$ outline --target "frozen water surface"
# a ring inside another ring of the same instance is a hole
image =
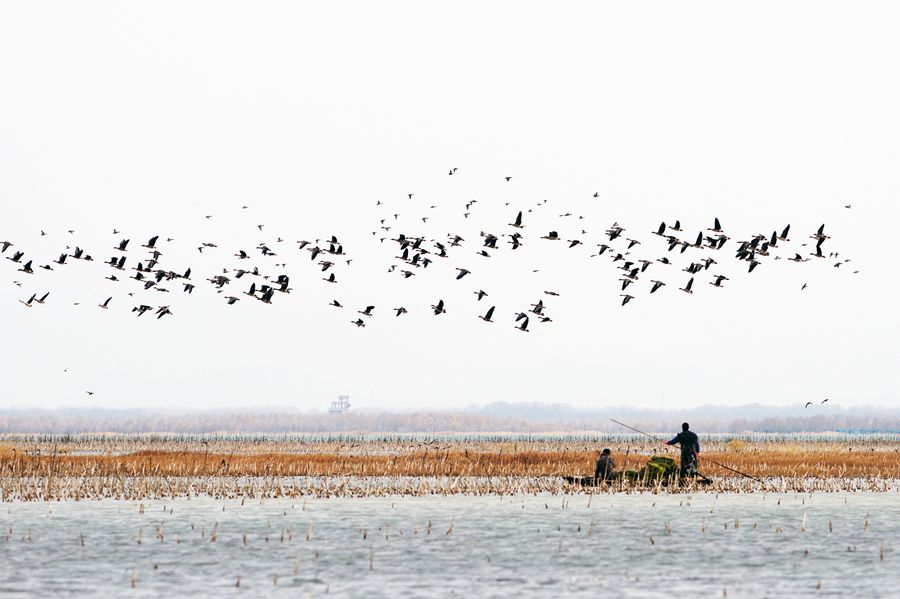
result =
[[[200,498],[140,502],[111,500],[50,503],[9,503],[0,505],[0,596],[251,596],[461,597],[653,597],[657,596],[772,597],[828,596],[897,597],[900,580],[897,546],[900,541],[900,495],[893,491],[884,493],[608,495],[485,496],[232,500]]]

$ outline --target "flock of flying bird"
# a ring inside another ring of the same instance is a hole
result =
[[[592,240],[584,216],[565,211],[556,217],[560,223],[528,235],[524,232],[541,226],[535,210],[548,207],[547,199],[528,209],[509,208],[510,222],[498,225],[493,232],[481,230],[476,241],[468,241],[458,233],[447,234],[446,238],[434,238],[415,229],[428,225],[427,210],[439,207],[426,205],[409,192],[400,211],[378,200],[379,227],[371,233],[378,242],[396,244],[396,253],[386,271],[407,280],[437,264],[456,261],[446,283],[464,285],[478,268],[469,261],[493,258],[502,253],[513,255],[530,244],[565,244],[566,251],[587,253],[589,257],[607,259],[616,270],[623,306],[637,299],[639,287],[654,295],[668,284],[663,280],[683,262],[683,284],[678,290],[693,295],[695,279],[705,276],[709,285],[721,289],[730,278],[710,269],[729,257],[745,265],[748,275],[769,261],[787,260],[798,264],[812,260],[830,260],[836,269],[850,261],[833,252],[826,252],[825,243],[830,239],[823,224],[800,246],[807,250],[790,249],[790,225],[734,241],[728,248],[731,238],[716,217],[708,228],[689,235],[679,220],[663,222],[649,234],[658,240],[658,251],[649,250],[650,243],[615,222],[602,228],[602,234]],[[323,285],[337,285],[341,268],[350,267],[352,260],[335,234],[322,239],[296,241],[296,249],[282,250],[283,237],[259,243],[253,253],[239,248],[232,254],[235,264],[221,266],[204,280],[232,306],[246,297],[270,305],[278,295],[292,292],[289,274],[266,274],[274,268],[286,268],[287,262],[278,255],[302,252],[316,265]],[[105,263],[109,270],[106,280],[117,283],[131,280],[127,306],[139,317],[151,312],[158,319],[175,313],[170,305],[146,300],[149,295],[177,290],[190,296],[196,285],[190,266],[163,267],[163,249],[174,240],[154,235],[137,249],[114,228],[113,255]],[[66,246],[55,261],[39,264],[14,242],[1,241],[0,253],[17,267],[15,284],[21,287],[40,278],[40,272],[72,267],[74,263],[95,261],[91,254],[79,246]],[[547,289],[537,301],[522,304],[511,323],[517,329],[527,333],[533,322],[552,323],[545,301],[560,294]],[[350,322],[361,329],[375,316],[376,306],[367,305],[358,310]],[[18,301],[29,308],[46,303],[51,293],[44,288]],[[217,243],[203,242],[195,247],[200,256],[221,255]],[[497,305],[486,306],[475,314],[482,321],[493,324]],[[469,223],[480,202],[474,199],[465,202],[461,215]],[[438,297],[429,308],[436,318],[448,313],[444,300]],[[476,306],[490,294],[481,288],[471,290]],[[99,308],[106,310],[114,303],[114,296],[100,298]],[[405,306],[392,308],[395,318],[409,313]],[[231,285],[247,288],[240,294],[226,294]],[[337,298],[327,304],[337,310],[345,307]],[[576,233],[563,236],[558,231],[562,225]],[[450,169],[449,176],[457,175],[458,169]],[[402,212],[414,212],[400,220]],[[261,234],[265,225],[255,225]],[[503,177],[508,185],[513,177]]]
[[[484,258],[491,258],[502,252],[513,253],[528,243],[563,242],[569,250],[576,251],[587,247],[591,259],[606,256],[621,274],[616,275],[621,286],[622,307],[636,298],[634,285],[644,277],[649,278],[649,294],[657,293],[666,284],[662,276],[671,270],[679,256],[686,254],[690,261],[682,270],[690,276],[679,290],[692,295],[695,278],[720,262],[715,258],[729,252],[725,247],[731,237],[726,234],[718,218],[714,218],[711,227],[698,232],[696,236],[681,236],[684,231],[678,219],[672,225],[663,222],[651,233],[663,241],[663,255],[639,256],[647,245],[616,222],[604,228],[600,244],[588,245],[589,232],[584,228],[585,216],[566,212],[558,215],[557,219],[568,219],[576,223],[575,234],[561,236],[555,227],[544,234],[528,237],[524,234],[526,215],[546,206],[549,200],[544,200],[526,211],[516,210],[504,233],[480,231],[474,254]],[[401,215],[385,207],[386,212],[380,220],[380,230],[372,232],[382,243],[389,240],[398,244],[399,252],[389,270],[409,279],[431,264],[450,257],[451,251],[464,245],[466,240],[458,234],[447,234],[446,239],[435,239],[409,230],[391,235]],[[813,251],[800,250],[787,252],[791,225],[767,234],[762,233],[749,236],[735,244],[734,258],[746,264],[748,275],[767,260],[801,263],[811,260],[832,260],[835,269],[851,261],[840,258],[837,252],[825,252],[824,245],[829,238],[823,223],[809,238],[815,241]],[[527,332],[531,321],[552,322],[547,312],[547,306],[543,298],[514,314],[516,329]],[[707,283],[721,289],[729,278],[722,274],[713,274]],[[462,215],[466,220],[474,213],[478,200],[473,199],[465,203]],[[467,265],[454,267],[457,282],[472,273]],[[430,307],[437,316],[446,312],[443,299]],[[496,306],[491,306],[480,319],[491,323]],[[489,294],[480,288],[474,292],[478,301]],[[429,218],[418,213],[416,218],[426,225]],[[543,291],[546,296],[558,296],[556,291]],[[407,310],[402,307],[397,309],[396,315],[406,314]],[[363,314],[370,317],[373,306],[369,306]],[[358,319],[353,323],[365,327],[365,321]],[[456,175],[458,168],[449,170],[449,176]],[[413,202],[415,194],[408,194],[407,199]],[[799,244],[802,249],[810,246],[808,242]],[[592,197],[597,199],[601,195],[596,191]],[[504,177],[508,184],[513,177]],[[439,208],[430,204],[429,209]],[[804,282],[801,291],[808,286]]]

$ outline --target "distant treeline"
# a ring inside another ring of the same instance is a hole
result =
[[[569,414],[564,418],[499,415],[488,410],[417,412],[354,412],[343,414],[306,413],[275,411],[260,412],[215,410],[192,412],[172,412],[141,410],[8,410],[0,410],[0,433],[141,433],[164,432],[188,434],[215,433],[286,433],[369,432],[373,433],[488,432],[500,431],[523,433],[593,431],[609,433],[628,432],[599,413]],[[692,429],[702,433],[776,432],[780,433],[848,431],[900,433],[900,411],[877,410],[867,413],[856,413],[851,410],[837,410],[833,414],[744,417],[727,417],[728,409],[717,409],[705,417],[693,411],[679,412],[649,412],[623,408],[617,418],[645,431],[678,431],[683,420],[690,419]]]

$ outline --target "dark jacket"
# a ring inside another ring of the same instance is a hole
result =
[[[615,464],[611,454],[601,454],[596,463],[595,472],[595,478],[608,480],[613,478],[615,475]]]
[[[679,444],[681,448],[681,458],[684,462],[685,458],[693,462],[700,451],[700,445],[698,437],[693,431],[683,431],[677,435],[671,440],[666,443],[669,445]]]

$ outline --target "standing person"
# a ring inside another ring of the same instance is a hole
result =
[[[683,478],[695,476],[697,471],[697,461],[700,450],[700,445],[698,437],[695,433],[689,430],[689,423],[682,423],[682,432],[666,443],[668,445],[680,445],[681,452],[680,467],[680,477]]]
[[[611,450],[607,448],[603,450],[596,463],[594,479],[598,483],[602,480],[610,480],[614,478],[616,474],[614,461],[611,455]]]

